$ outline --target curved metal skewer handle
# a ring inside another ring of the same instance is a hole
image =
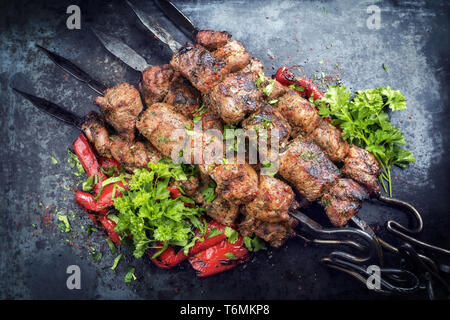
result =
[[[386,221],[386,227],[390,232],[407,241],[422,248],[430,250],[446,255],[450,256],[450,250],[429,244],[418,240],[409,235],[414,234],[419,234],[423,229],[423,220],[420,214],[417,209],[410,204],[406,202],[401,200],[383,196],[380,196],[378,199],[383,202],[392,206],[404,209],[404,210],[410,214],[415,218],[417,226],[413,229],[410,229],[393,220]]]
[[[324,228],[318,223],[299,211],[289,213],[303,225],[307,227],[320,237],[311,238],[299,234],[297,235],[306,241],[308,241],[319,244],[324,244],[347,245],[362,251],[367,251],[366,255],[362,256],[357,256],[341,251],[334,251],[333,254],[352,261],[355,263],[361,263],[369,261],[373,258],[377,259],[378,263],[382,262],[381,249],[377,241],[370,235],[366,232],[358,229],[349,227],[343,228]],[[368,244],[365,246],[358,242],[348,239],[349,236],[353,236],[366,242]]]
[[[379,293],[390,294],[394,293],[397,294],[407,294],[415,292],[420,289],[420,280],[416,275],[409,271],[401,269],[387,268],[380,268],[379,278],[373,278],[379,283],[379,287],[375,286],[368,287],[370,286],[368,284],[371,276],[375,277],[378,275],[370,273],[367,267],[358,265],[332,254],[331,255],[322,259],[322,263],[326,264],[329,267],[346,273],[358,280],[369,288]]]

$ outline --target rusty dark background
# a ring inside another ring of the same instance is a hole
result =
[[[258,253],[252,263],[207,279],[198,279],[186,261],[181,267],[168,271],[160,270],[146,259],[136,260],[122,247],[125,257],[114,272],[109,269],[115,256],[110,252],[101,231],[86,236],[89,221],[73,202],[73,189],[78,182],[67,163],[67,151],[78,134],[76,129],[66,126],[37,111],[31,104],[12,92],[11,85],[58,103],[81,115],[96,109],[92,102],[95,93],[60,70],[34,46],[39,44],[66,56],[108,86],[125,81],[136,85],[141,76],[107,53],[90,31],[89,26],[96,26],[122,39],[153,64],[167,63],[171,52],[143,29],[124,1],[56,1],[0,1],[0,103],[1,113],[0,138],[1,180],[0,223],[0,298],[19,299],[382,299],[348,276],[329,269],[318,261],[332,249],[305,245],[300,239],[290,241],[281,249]],[[425,229],[420,239],[450,248],[450,194],[448,157],[450,149],[449,66],[449,1],[233,1],[173,1],[201,28],[227,30],[265,64],[268,76],[282,65],[300,65],[306,75],[339,73],[343,83],[354,90],[390,85],[408,98],[408,110],[392,114],[392,122],[403,130],[409,148],[414,152],[418,162],[404,170],[394,169],[394,196],[411,202],[423,213]],[[379,234],[386,236],[383,224],[389,217],[408,223],[404,214],[380,205],[377,201],[365,203],[359,215],[374,226],[380,226]],[[135,4],[158,19],[181,42],[188,40],[163,15],[151,1],[133,0]],[[66,267],[73,264],[81,266],[82,289],[70,291],[66,287]],[[66,9],[72,3],[81,7],[81,30],[68,30]],[[366,26],[367,6],[377,4],[381,10],[381,28],[373,31]],[[73,231],[63,234],[58,228],[57,213],[68,215]],[[135,267],[138,280],[128,284],[122,281],[129,265]],[[325,223],[322,210],[314,206],[308,212],[311,217]],[[93,261],[92,250],[103,253],[101,261]],[[388,258],[388,264],[398,265],[398,260]],[[425,298],[420,293],[409,298]],[[52,157],[59,161],[53,165]],[[382,69],[384,63],[389,73]]]

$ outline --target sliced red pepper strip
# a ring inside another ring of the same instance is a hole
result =
[[[243,237],[239,236],[238,240],[232,245],[228,240],[224,240],[218,244],[203,251],[189,258],[189,262],[196,271],[198,277],[207,277],[233,268],[240,264],[250,260],[251,259],[251,255],[244,244]],[[226,256],[232,254],[232,258]]]
[[[120,181],[118,182],[112,183],[104,187],[101,193],[96,202],[96,209],[101,211],[105,210],[110,207],[113,206],[114,202],[113,197],[113,191],[115,190],[114,194],[114,198],[117,197],[121,197],[122,193],[120,192],[121,188],[125,189],[125,190],[129,187],[125,185]]]
[[[99,223],[97,219],[97,215],[89,212],[89,210],[85,208],[82,209],[85,211],[85,212],[89,217],[95,225],[99,225]]]
[[[100,222],[105,229],[107,233],[109,238],[116,244],[119,245],[121,244],[120,239],[120,235],[114,231],[116,224],[113,220],[110,219],[106,216],[100,216],[99,219]]]
[[[90,177],[97,174],[99,178],[97,183],[94,187],[94,191],[97,193],[101,187],[101,182],[104,178],[104,174],[101,172],[99,163],[98,162],[94,151],[86,137],[82,132],[79,137],[75,141],[73,144],[73,148],[75,153],[80,161],[88,177]]]
[[[181,191],[177,188],[173,187],[167,187],[167,188],[170,192],[170,196],[172,199],[176,199],[177,197],[182,196],[182,195]]]
[[[176,266],[185,260],[190,256],[194,255],[211,247],[216,245],[221,242],[226,238],[224,231],[225,230],[225,226],[211,219],[208,223],[207,230],[205,234],[205,241],[197,240],[194,246],[189,249],[188,255],[184,255],[183,249],[177,252],[174,248],[170,246],[162,253],[157,257],[155,259],[151,259],[153,263],[160,267],[164,269],[170,269]],[[223,232],[210,238],[209,239],[209,232],[214,228]],[[147,251],[150,258],[159,250],[157,249]],[[197,231],[196,236],[200,236],[200,231]],[[161,246],[164,244],[162,243],[157,244]]]
[[[286,67],[280,67],[275,75],[275,79],[282,84],[286,86],[293,85],[291,84],[296,84],[303,88],[304,88],[304,92],[300,92],[300,94],[305,94],[309,98],[313,95],[315,100],[322,99],[324,95],[311,80],[299,77],[295,77],[295,75]]]
[[[108,210],[104,209],[99,209],[93,195],[87,192],[82,191],[78,190],[75,194],[75,199],[78,204],[83,208],[87,210],[96,212],[102,214],[106,214]]]

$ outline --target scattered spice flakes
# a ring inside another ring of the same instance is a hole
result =
[[[264,18],[267,20],[269,20],[269,17],[267,16]]]

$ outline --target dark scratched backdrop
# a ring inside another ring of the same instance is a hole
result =
[[[115,256],[110,252],[101,232],[95,232],[89,236],[84,231],[91,224],[74,202],[72,189],[78,181],[67,163],[67,150],[80,132],[39,112],[10,89],[13,85],[58,103],[81,115],[96,109],[92,103],[95,93],[64,73],[35,48],[40,44],[75,61],[93,76],[109,86],[125,81],[136,85],[141,76],[107,53],[89,30],[89,26],[97,26],[123,40],[153,64],[167,63],[171,52],[143,29],[124,1],[0,1],[0,164],[1,197],[0,206],[0,298],[27,299],[261,299],[382,299],[346,275],[330,270],[318,261],[332,250],[326,247],[306,246],[300,239],[292,240],[281,249],[258,253],[252,263],[207,279],[198,279],[187,263],[173,270],[164,271],[151,264],[147,259],[135,260],[122,248],[125,255],[115,272],[109,269]],[[449,6],[447,1],[208,1],[174,1],[201,28],[227,30],[265,63],[267,75],[273,74],[280,65],[300,65],[306,75],[320,74],[340,76],[342,82],[353,90],[389,85],[402,91],[408,100],[408,110],[392,114],[392,122],[403,131],[409,149],[415,153],[417,163],[404,170],[394,169],[394,196],[411,202],[422,212],[426,227],[420,238],[438,245],[450,247],[448,232],[450,228],[449,144]],[[385,235],[383,224],[389,217],[408,223],[404,213],[379,205],[376,201],[365,203],[359,215],[372,225],[380,225],[380,234]],[[135,4],[158,19],[181,43],[187,40],[163,15],[151,1],[133,0]],[[66,287],[66,267],[74,264],[81,267],[82,289],[69,291]],[[81,7],[81,30],[68,30],[66,8],[73,3]],[[381,10],[380,30],[367,28],[367,6],[377,4]],[[73,231],[63,234],[58,228],[57,213],[68,215]],[[138,281],[124,283],[123,278],[129,266],[135,267]],[[322,210],[313,206],[307,213],[325,224]],[[92,259],[92,251],[104,253],[100,262]],[[412,298],[425,297],[419,293]],[[384,63],[389,73],[382,69]]]

